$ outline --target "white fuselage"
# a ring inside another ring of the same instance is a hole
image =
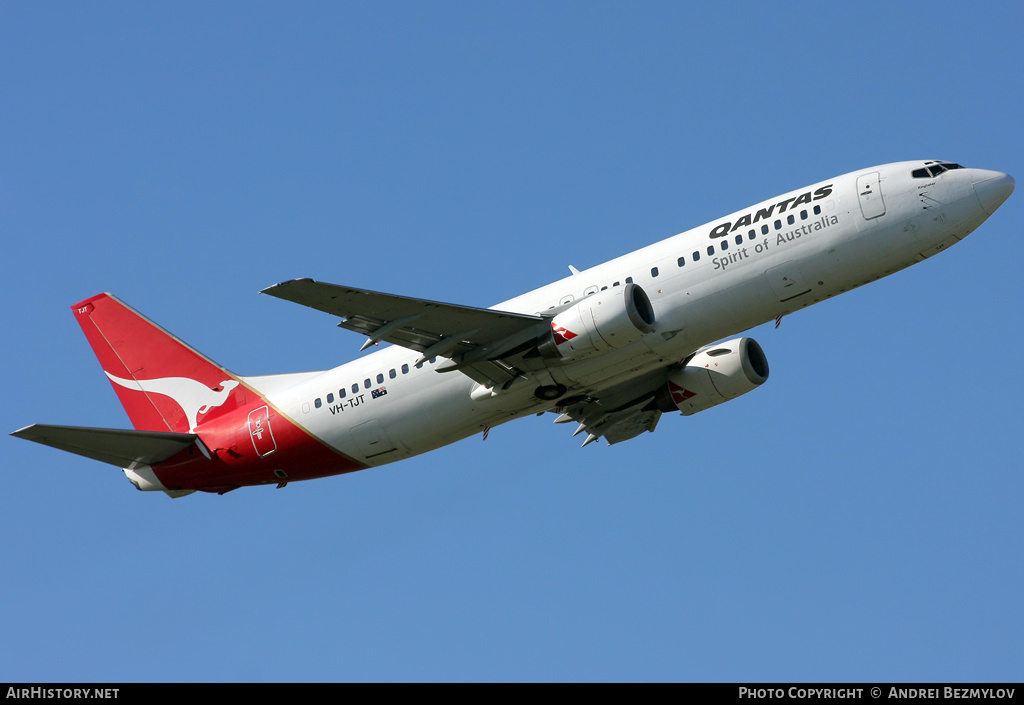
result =
[[[787,193],[586,270],[491,307],[503,311],[534,315],[631,280],[644,288],[655,310],[655,329],[636,342],[604,354],[548,368],[537,377],[537,383],[565,385],[569,394],[584,394],[621,383],[677,361],[701,347],[908,267],[966,237],[991,214],[982,206],[986,196],[974,185],[1006,176],[997,172],[959,168],[929,179],[911,176],[924,162],[902,162],[858,171]],[[478,384],[460,372],[437,373],[437,362],[413,367],[420,353],[400,347],[390,347],[322,373],[245,378],[282,412],[319,439],[366,466],[384,464],[443,446],[510,420],[552,408],[557,402],[539,400],[531,393],[537,384],[525,384],[502,395],[481,398],[473,393]]]

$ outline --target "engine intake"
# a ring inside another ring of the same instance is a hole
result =
[[[658,407],[663,411],[679,410],[684,415],[691,415],[740,396],[763,384],[769,377],[768,362],[760,346],[752,338],[738,338],[715,345],[699,352],[680,370],[673,373],[657,396]]]
[[[649,298],[640,286],[630,283],[623,287],[613,287],[586,297],[574,306],[556,315],[550,322],[551,332],[537,346],[543,357],[564,360],[574,360],[621,347],[636,341],[654,330],[654,312]]]

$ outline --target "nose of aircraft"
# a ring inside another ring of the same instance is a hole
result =
[[[999,206],[1008,198],[1015,188],[1015,180],[1009,175],[1001,172],[982,170],[975,170],[975,175],[973,183],[974,189],[982,207],[987,214],[992,215]]]

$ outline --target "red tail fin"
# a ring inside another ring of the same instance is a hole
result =
[[[236,377],[109,294],[99,294],[71,307],[136,430],[191,432],[205,419],[234,409],[244,403],[245,391]]]

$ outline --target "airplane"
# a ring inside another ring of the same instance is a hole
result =
[[[327,371],[242,377],[218,365],[108,293],[98,294],[71,307],[135,430],[32,425],[11,434],[120,467],[136,488],[179,497],[198,491],[222,494],[243,486],[287,484],[380,466],[430,451],[524,416],[554,412],[556,423],[575,423],[585,446],[601,439],[612,445],[655,430],[663,413],[695,414],[752,391],[769,379],[769,365],[761,346],[743,332],[916,264],[956,244],[989,218],[1011,194],[1016,182],[1004,173],[932,160],[899,162],[863,169],[788,192],[586,270],[571,267],[568,277],[486,309],[443,303],[300,279],[273,285],[261,292],[339,317],[338,326],[367,336],[362,350],[387,342],[390,346]]]

